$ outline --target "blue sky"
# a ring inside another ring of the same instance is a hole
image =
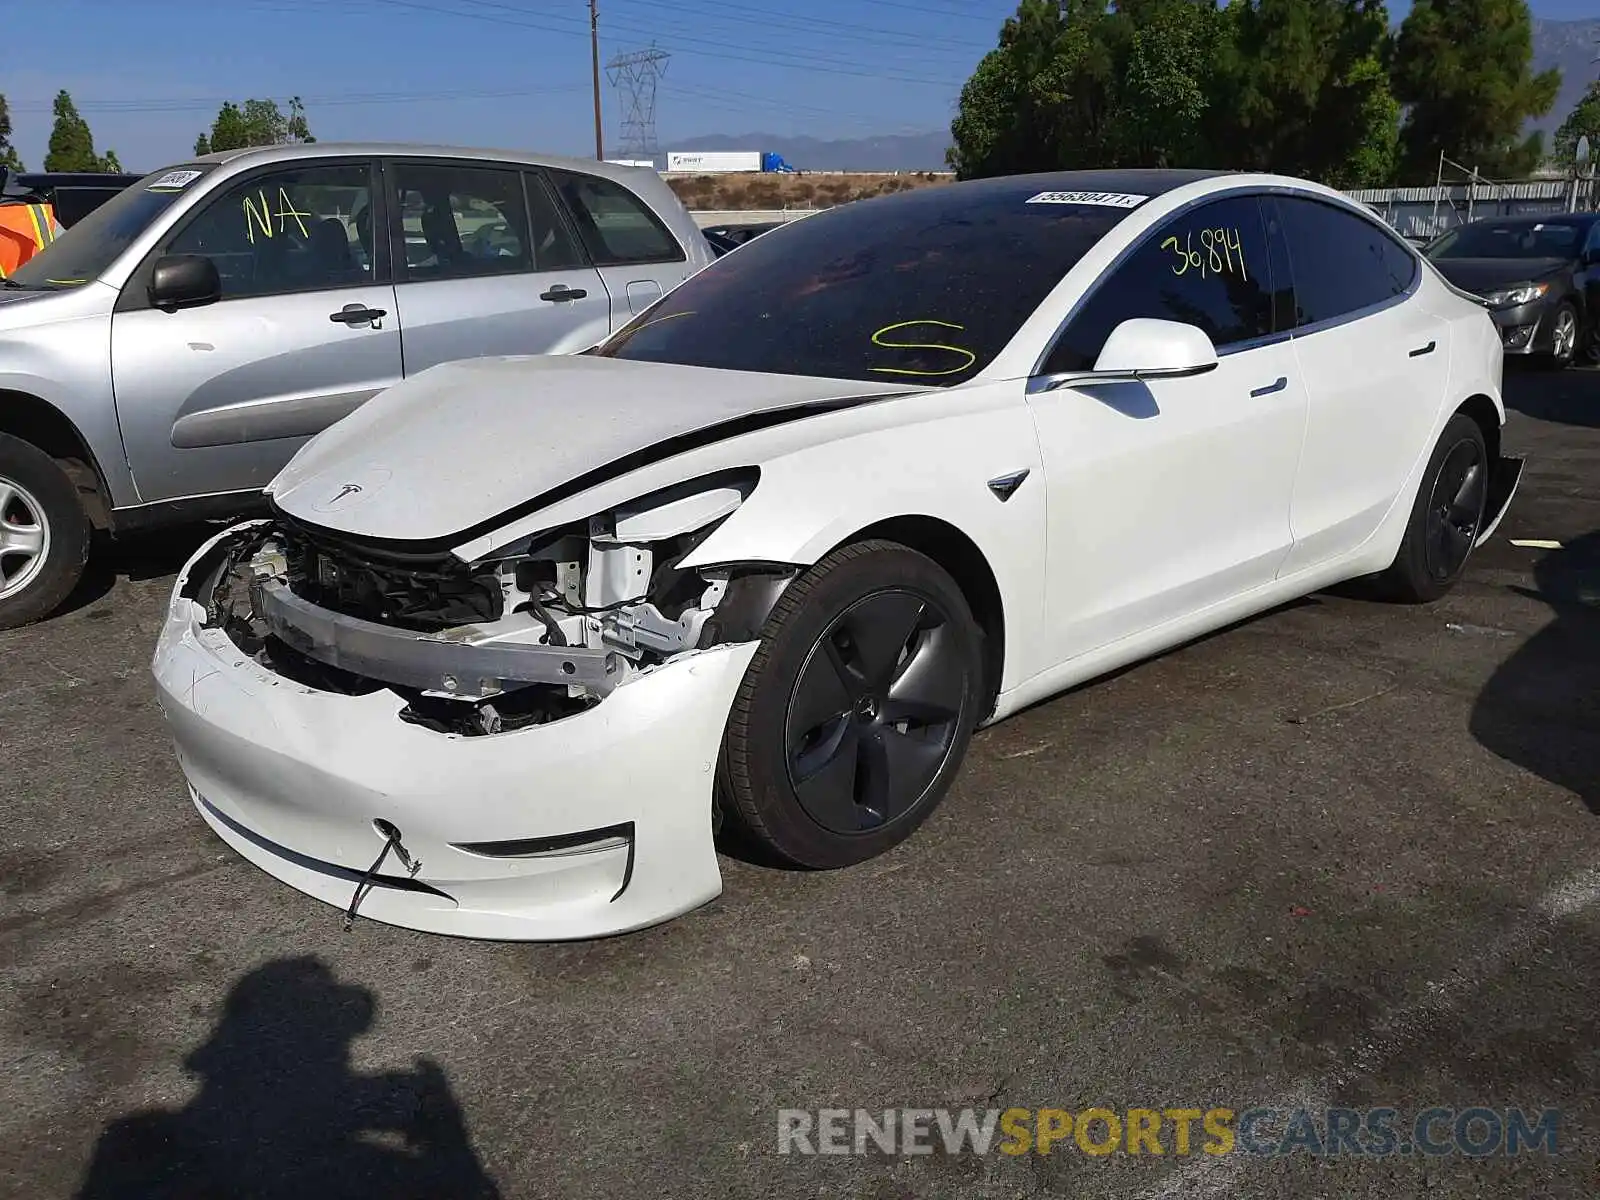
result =
[[[10,102],[17,144],[28,166],[39,169],[49,128],[49,101],[60,87],[69,89],[93,129],[98,149],[114,148],[128,169],[152,169],[185,156],[224,98],[304,96],[314,134],[323,140],[384,139],[521,147],[586,155],[593,149],[587,0],[53,0],[27,4],[26,54],[8,54],[0,85]],[[1016,0],[600,0],[602,57],[655,44],[672,52],[656,103],[662,149],[695,134],[763,132],[838,137],[925,131],[947,126],[962,82],[988,48]],[[1535,15],[1559,20],[1594,16],[1597,0],[1533,0]],[[619,96],[607,83],[603,91],[608,155],[616,149]]]

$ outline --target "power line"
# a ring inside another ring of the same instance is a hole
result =
[[[789,28],[808,33],[827,33],[837,30],[853,35],[869,34],[911,44],[919,48],[942,46],[968,53],[974,52],[973,43],[964,40],[929,36],[905,30],[894,30],[825,18],[773,13],[769,10],[723,0],[719,0],[718,13],[746,13],[752,15],[727,17],[732,21],[769,28]],[[706,11],[701,5],[674,3],[670,0],[630,0],[635,4],[648,7],[702,15]]]
[[[586,89],[584,83],[539,88],[462,91],[343,93],[299,96],[305,105],[320,107],[380,105],[443,101],[495,99],[576,93]],[[82,112],[117,113],[144,113],[209,111],[229,102],[238,103],[240,96],[213,96],[154,99],[74,100],[74,105]],[[10,111],[21,113],[44,113],[53,111],[53,100],[12,102]],[[287,102],[289,96],[264,97]]]

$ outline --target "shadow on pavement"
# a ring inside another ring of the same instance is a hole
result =
[[[1574,369],[1558,372],[1543,370],[1523,364],[1509,364],[1505,373],[1503,397],[1507,408],[1538,420],[1600,428],[1600,369]]]
[[[487,1200],[500,1196],[472,1150],[462,1113],[439,1066],[422,1058],[410,1072],[356,1075],[349,1062],[351,1042],[373,1024],[377,1002],[368,989],[339,983],[320,960],[304,958],[276,961],[252,972],[234,985],[213,1035],[184,1062],[203,1082],[198,1096],[184,1109],[140,1112],[108,1125],[98,1143],[79,1200],[198,1200],[224,1197],[257,1200],[412,1200]]]
[[[233,522],[209,522],[184,525],[117,538],[97,537],[83,577],[75,589],[51,616],[56,617],[88,607],[110,593],[119,577],[137,581],[160,578],[178,571],[201,544]]]
[[[1575,792],[1590,810],[1600,816],[1600,529],[1547,554],[1534,569],[1536,588],[1527,594],[1551,606],[1556,619],[1527,642],[1496,670],[1476,701],[1471,718],[1471,733],[1485,748],[1555,784]]]

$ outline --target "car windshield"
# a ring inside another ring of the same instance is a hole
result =
[[[1504,222],[1478,222],[1448,232],[1426,250],[1428,258],[1435,259],[1494,258],[1507,259],[1574,258],[1585,231],[1578,224],[1554,222],[1508,221]]]
[[[1015,178],[937,187],[841,206],[753,238],[683,283],[596,350],[599,356],[745,371],[945,386],[966,382],[990,363],[1073,265],[1142,199],[1095,193],[1041,192],[1038,182]]]
[[[153,172],[100,206],[12,273],[10,280],[15,286],[43,289],[58,289],[78,286],[103,274],[128,246],[200,178],[213,168],[210,164],[192,164]]]

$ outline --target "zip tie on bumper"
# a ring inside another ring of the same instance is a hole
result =
[[[372,882],[392,849],[402,865],[407,869],[409,877],[414,878],[422,865],[420,859],[413,859],[403,846],[401,831],[390,822],[379,819],[373,823],[378,832],[385,834],[385,842],[382,850],[357,885],[345,915],[343,929],[347,934],[352,927],[360,905],[371,890]]]

